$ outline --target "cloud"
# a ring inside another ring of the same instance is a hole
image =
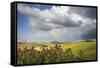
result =
[[[96,29],[92,29],[87,32],[83,34],[82,33],[82,38],[85,39],[96,39]]]
[[[81,24],[78,20],[77,22],[70,18],[70,16],[67,12],[69,9],[69,7],[63,6],[54,6],[49,9],[41,10],[37,8],[24,5],[20,4],[18,4],[18,12],[22,13],[28,16],[29,20],[32,24],[33,26],[39,28],[37,29],[46,30],[50,30],[54,28],[55,26],[55,28],[68,27],[76,27],[81,25],[82,23],[81,21]]]
[[[18,4],[18,5],[17,9],[19,13],[25,14],[27,17],[29,22],[28,22],[31,26],[32,28],[37,30],[40,33],[33,34],[33,32],[30,36],[36,39],[37,37],[37,39],[48,40],[71,40],[88,39],[92,39],[96,38],[96,8],[86,7],[79,7],[63,6],[52,6],[48,8],[42,8],[41,10],[40,4],[38,9],[38,7],[34,7],[34,4],[33,7],[28,6],[30,5],[22,4]]]
[[[69,13],[73,13],[73,12],[78,14],[86,18],[89,18],[96,19],[96,17],[97,9],[94,7],[70,7],[70,9]]]

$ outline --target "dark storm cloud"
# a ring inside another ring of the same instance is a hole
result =
[[[96,19],[96,15],[97,9],[96,7],[70,7],[69,13],[76,13],[86,18],[89,18]]]
[[[80,24],[84,23],[80,20],[77,22],[75,22],[69,18],[67,18],[63,20],[58,20],[60,19],[56,20],[52,20],[51,22],[41,23],[43,24],[39,23],[36,24],[39,24],[35,27],[38,29],[45,31],[49,31],[53,29],[53,28],[52,26],[46,25],[47,24],[53,23],[55,26],[54,28],[61,28],[68,27],[72,28],[70,27],[78,27],[82,25]],[[43,22],[45,21],[40,21]]]
[[[96,29],[91,29],[93,30],[90,30],[82,35],[82,39],[84,40],[89,39],[96,39]]]
[[[36,28],[43,31],[50,31],[52,28],[51,27],[44,24],[39,24]]]
[[[58,19],[60,18],[56,19],[58,20],[54,20],[51,22],[57,25],[61,25],[63,27],[79,27],[82,23],[82,21],[80,20],[76,22],[71,19],[70,17],[66,16],[63,18]]]

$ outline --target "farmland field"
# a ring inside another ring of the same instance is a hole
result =
[[[56,63],[63,62],[78,61],[85,61],[92,60],[96,60],[96,42],[94,41],[88,41],[90,42],[84,41],[79,42],[81,41],[77,42],[67,42],[55,43],[57,44],[50,42],[18,42],[17,45],[17,64],[36,64],[51,63]]]

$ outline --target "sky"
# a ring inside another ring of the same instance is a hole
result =
[[[41,42],[58,41],[72,41],[81,40],[96,39],[96,22],[97,24],[96,19],[96,7],[85,7],[69,6],[62,6],[52,5],[30,4],[18,3],[17,8],[17,38],[19,42],[23,41],[27,40],[25,41],[37,42]]]

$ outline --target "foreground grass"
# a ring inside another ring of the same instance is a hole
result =
[[[62,62],[77,61],[83,61],[92,60],[96,60],[96,42],[64,42],[58,45],[53,44],[49,42],[45,42],[39,43],[39,42],[37,43],[27,43],[19,44],[19,42],[17,46],[18,52],[18,56],[17,61],[18,59],[18,64],[34,64],[49,63],[53,63]]]

